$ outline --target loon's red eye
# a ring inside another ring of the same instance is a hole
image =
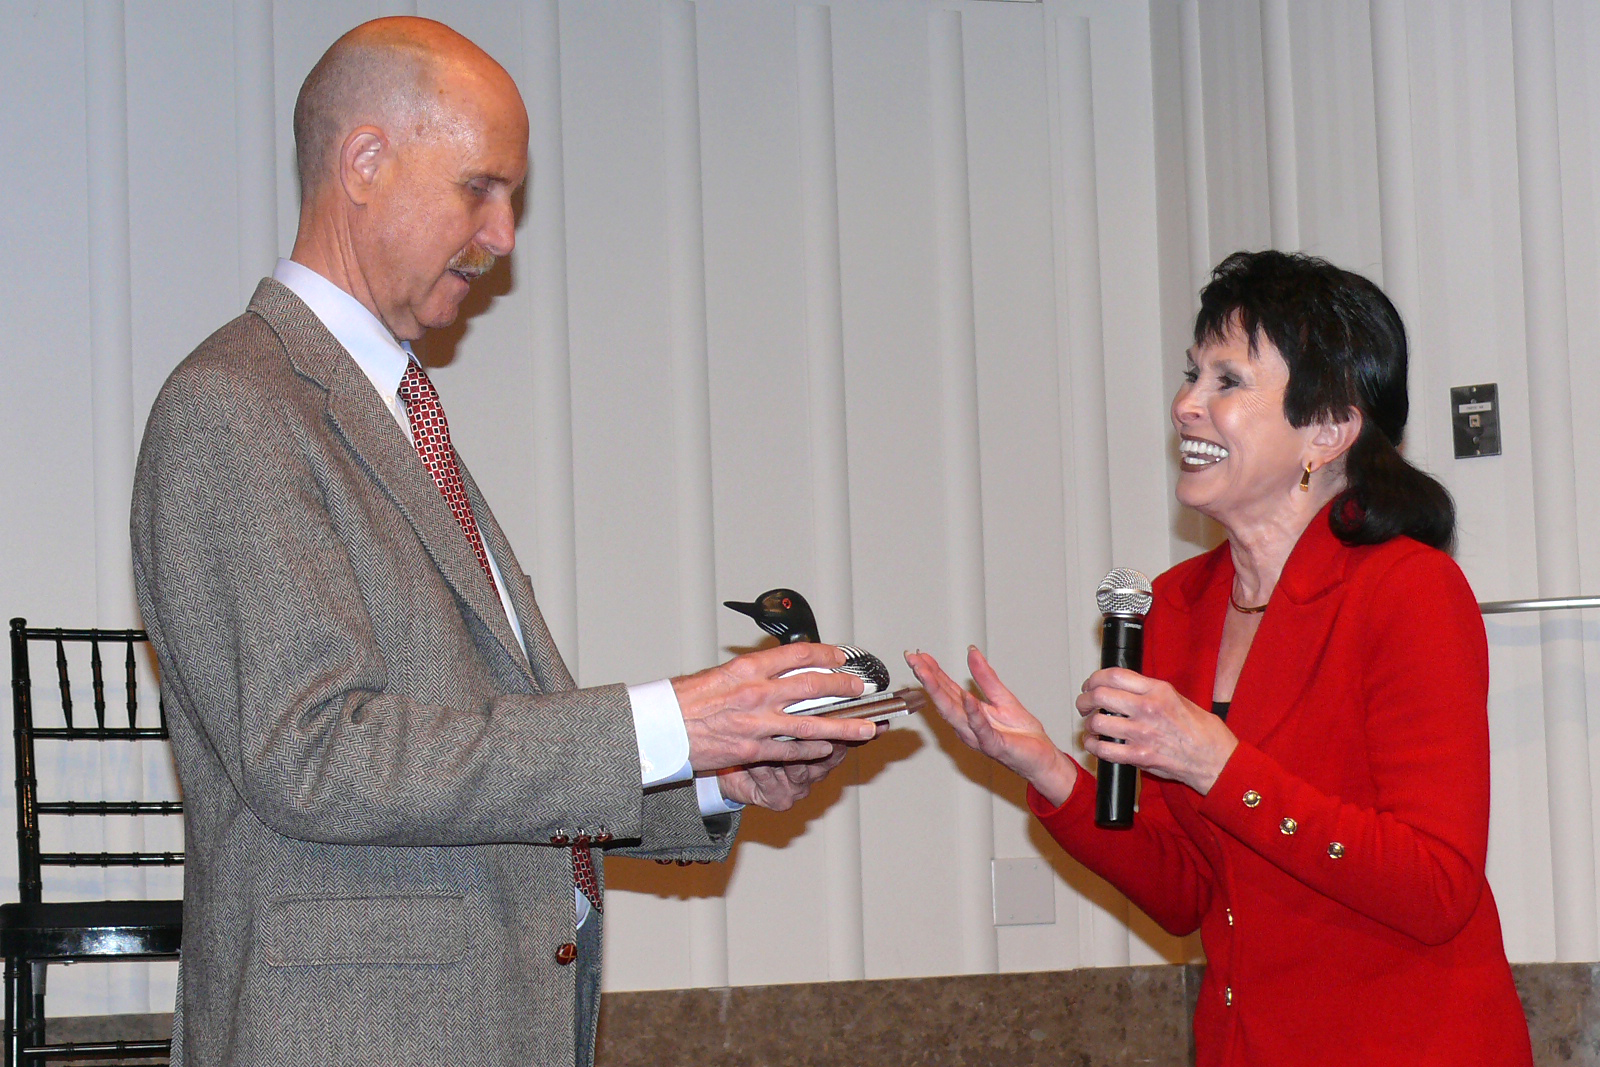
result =
[[[790,598],[784,597],[781,602],[784,609],[788,609],[792,607],[792,602]]]

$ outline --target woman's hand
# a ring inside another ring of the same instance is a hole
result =
[[[1065,802],[1075,786],[1079,769],[1049,738],[1040,722],[1015,699],[976,646],[968,652],[968,667],[982,694],[981,698],[955,683],[929,653],[906,653],[905,659],[930,696],[934,706],[967,745],[996,760],[1029,781],[1046,800],[1057,806]]]
[[[1098,670],[1087,679],[1075,704],[1085,718],[1085,749],[1104,761],[1129,764],[1157,775],[1186,784],[1204,796],[1211,788],[1239,742],[1221,719],[1181,696],[1171,685],[1125,669],[1113,668]],[[1118,744],[1101,738],[1126,738],[1126,744]]]

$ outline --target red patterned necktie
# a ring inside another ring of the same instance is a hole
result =
[[[436,388],[420,365],[414,361],[408,361],[407,370],[396,391],[406,405],[415,447],[428,472],[455,516],[478,559],[492,590],[498,593],[490,562],[468,500],[450,437],[448,425]]]
[[[398,396],[405,402],[416,450],[438,489],[451,509],[478,559],[493,592],[498,593],[489,558],[472,512],[450,438],[448,425],[437,390],[421,366],[414,361],[408,361],[407,370],[397,389]],[[570,849],[574,882],[597,912],[602,911],[600,888],[590,848],[586,845],[575,845]]]

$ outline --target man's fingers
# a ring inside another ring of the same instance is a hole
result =
[[[854,674],[829,671],[806,671],[763,683],[765,702],[775,704],[781,707],[804,700],[822,697],[838,697],[851,698],[862,695],[864,691],[864,682]]]
[[[808,740],[765,740],[754,745],[754,756],[747,762],[752,765],[770,764],[774,765],[821,760],[831,754],[832,746],[828,741]]]
[[[835,668],[843,665],[847,658],[844,652],[835,645],[807,642],[796,642],[741,655],[728,665],[740,664],[747,666],[759,677],[773,679],[789,671],[805,667]]]
[[[831,718],[824,716],[793,715],[789,716],[779,716],[779,725],[772,730],[772,735],[788,735],[802,740],[853,741],[866,741],[876,736],[876,724],[861,719],[843,718]]]

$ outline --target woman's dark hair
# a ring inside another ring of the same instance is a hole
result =
[[[1329,515],[1333,531],[1346,545],[1378,544],[1403,534],[1447,552],[1454,543],[1455,507],[1446,487],[1405,460],[1398,451],[1408,413],[1406,332],[1391,301],[1369,280],[1315,257],[1272,251],[1232,253],[1218,265],[1201,293],[1194,334],[1196,344],[1223,342],[1235,328],[1248,337],[1253,357],[1262,336],[1272,343],[1288,366],[1284,413],[1291,425],[1302,428],[1317,420],[1344,421],[1353,407],[1364,417],[1361,432],[1345,456],[1348,487],[1334,502]]]

